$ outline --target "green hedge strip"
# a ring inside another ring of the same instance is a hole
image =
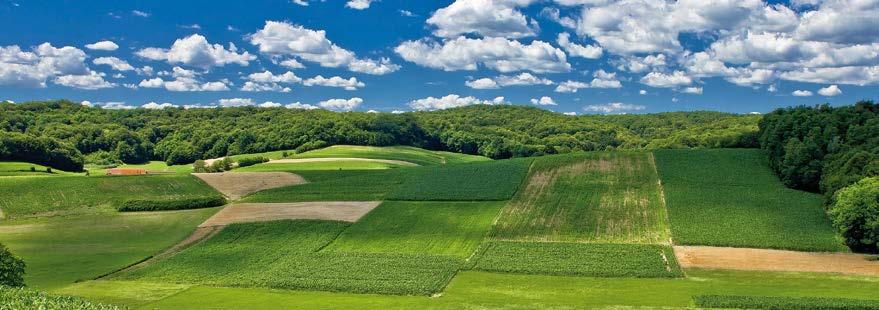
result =
[[[850,310],[879,309],[879,300],[864,300],[840,298],[804,297],[784,297],[750,296],[710,295],[700,295],[693,298],[697,307],[714,308],[762,309],[805,309],[828,310]]]
[[[211,196],[209,197],[203,197],[183,199],[173,200],[130,200],[124,201],[121,205],[117,207],[117,211],[124,212],[149,211],[179,210],[194,209],[217,207],[224,205],[227,201],[221,196]]]

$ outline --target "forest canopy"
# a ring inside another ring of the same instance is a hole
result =
[[[192,163],[196,160],[239,154],[292,149],[302,151],[337,144],[372,145],[376,146],[405,145],[487,156],[496,159],[584,151],[618,149],[720,147],[756,147],[758,115],[743,115],[715,112],[678,112],[637,115],[594,115],[570,116],[532,107],[514,106],[474,106],[437,111],[396,114],[351,112],[340,113],[323,110],[306,110],[247,107],[201,109],[168,108],[161,110],[113,110],[88,107],[68,101],[58,101],[0,104],[0,160],[26,160],[66,170],[81,170],[83,164],[141,163],[151,160],[160,160],[172,164]]]

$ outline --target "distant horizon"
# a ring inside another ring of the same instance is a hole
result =
[[[292,108],[390,112],[430,110],[478,104],[509,104],[529,105],[561,113],[592,114],[647,113],[708,110],[732,113],[768,112],[781,107],[826,104],[837,106],[878,98],[879,90],[879,4],[847,0],[733,1],[701,1],[467,0],[449,1],[359,0],[354,1],[270,0],[225,3],[208,8],[197,2],[108,3],[34,2],[0,0],[0,16],[8,23],[0,38],[0,101],[43,101],[61,98],[107,108],[197,106],[286,106]]]

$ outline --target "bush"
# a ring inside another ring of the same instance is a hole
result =
[[[0,244],[0,285],[15,287],[25,286],[23,275],[24,276],[25,271],[25,263],[20,259],[13,255],[4,245]]]
[[[207,208],[215,207],[224,205],[226,202],[225,198],[218,196],[213,196],[211,197],[205,197],[184,199],[172,200],[128,200],[122,203],[117,209],[118,211],[123,212],[150,211],[181,210]]]
[[[879,247],[879,177],[869,177],[838,191],[828,213],[832,219],[834,227],[842,234],[849,246],[856,250],[877,251]]]
[[[99,309],[119,309],[118,307],[111,305],[93,303],[83,299],[67,296],[51,295],[43,292],[22,288],[12,288],[0,286],[0,309],[78,309],[82,310]]]
[[[269,161],[269,159],[261,156],[257,156],[259,157],[252,157],[242,158],[237,160],[238,166],[239,167],[243,167],[252,166],[257,164],[264,163]]]
[[[322,148],[329,146],[329,143],[326,142],[321,140],[316,140],[318,141],[310,141],[305,143],[301,145],[295,149],[294,150],[295,153],[301,153]]]
[[[713,295],[702,295],[693,297],[697,307],[712,308],[758,309],[825,309],[829,310],[834,309],[879,309],[879,300],[863,300],[840,298],[806,297],[776,297],[754,296],[735,296]]]

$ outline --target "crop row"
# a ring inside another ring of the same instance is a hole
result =
[[[181,210],[207,208],[221,206],[226,203],[226,199],[219,195],[211,195],[213,196],[167,200],[141,199],[124,201],[121,205],[117,206],[117,210],[121,212],[152,211]]]
[[[737,296],[715,295],[700,295],[694,297],[694,301],[697,307],[711,308],[750,309],[803,309],[826,310],[858,310],[879,309],[879,300],[865,300],[841,298],[805,297],[778,297],[756,296]]]
[[[90,310],[119,309],[119,307],[97,303],[93,303],[83,299],[74,297],[58,295],[53,295],[31,289],[23,288],[15,288],[0,286],[0,309],[73,309]]]

